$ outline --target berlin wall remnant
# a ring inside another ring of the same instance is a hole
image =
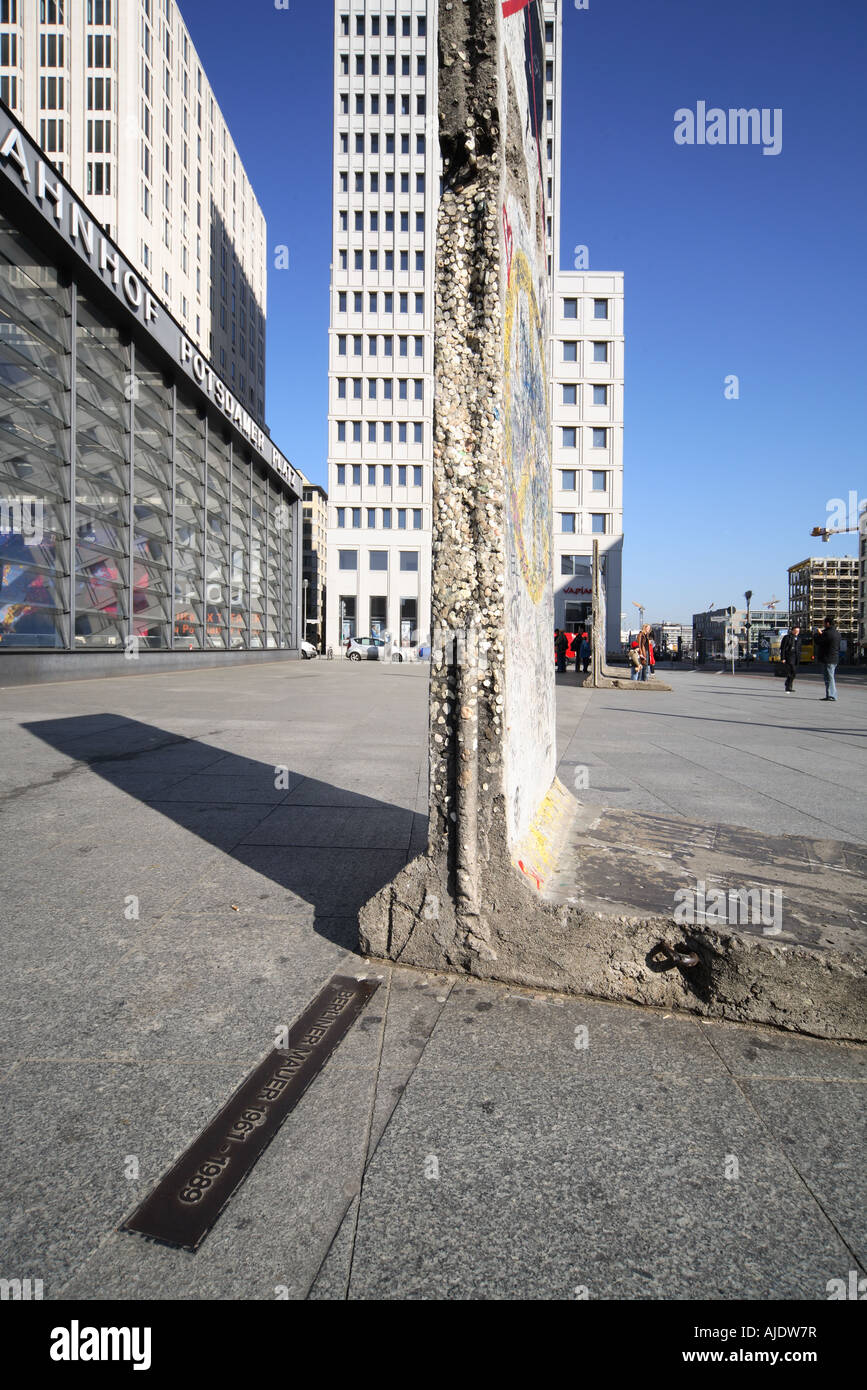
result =
[[[428,848],[365,906],[360,915],[361,951],[426,969],[451,970],[533,986],[763,1022],[833,1037],[859,1037],[864,1031],[863,968],[841,960],[839,976],[805,951],[721,933],[694,928],[686,943],[699,957],[698,969],[661,971],[651,964],[661,941],[684,940],[669,918],[626,917],[586,911],[544,896],[556,870],[561,887],[580,807],[555,777],[551,457],[547,364],[550,285],[545,246],[546,209],[541,154],[544,60],[542,3],[532,0],[518,9],[499,0],[439,0],[439,119],[444,171],[436,244],[434,483],[430,714],[430,820]]]

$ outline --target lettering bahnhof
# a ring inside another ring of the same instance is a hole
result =
[[[0,105],[0,504],[0,652],[110,650],[152,650],[285,649],[298,646],[301,477],[188,339],[5,106]],[[9,518],[27,514],[29,526],[17,530]]]

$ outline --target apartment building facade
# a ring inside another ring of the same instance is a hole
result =
[[[336,648],[350,637],[389,634],[405,648],[430,634],[432,491],[434,249],[441,174],[437,102],[437,6],[434,0],[334,0],[334,50],[333,240],[329,361],[328,527],[327,558],[329,601],[325,641]],[[544,0],[544,51],[537,60],[545,64],[546,184],[550,267],[556,266],[559,240],[560,19],[556,0]]]
[[[20,121],[202,353],[206,355],[251,416],[264,425],[267,252],[266,222],[175,0],[0,0],[0,98]]]
[[[583,631],[590,622],[592,610],[591,565],[594,539],[598,539],[606,607],[605,649],[612,653],[620,651],[623,530],[624,315],[624,278],[621,272],[559,271],[554,277],[552,389],[555,625],[570,632]]]

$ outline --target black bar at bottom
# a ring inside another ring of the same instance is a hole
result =
[[[293,1110],[379,986],[380,980],[334,976],[289,1031],[286,1046],[270,1053],[244,1081],[221,1111],[159,1182],[154,1190],[119,1228],[186,1249],[195,1250],[287,1116]]]

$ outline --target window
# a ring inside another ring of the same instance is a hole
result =
[[[594,319],[599,320],[607,320],[609,316],[608,309],[608,300],[604,298],[594,298],[593,304],[594,306]]]
[[[576,491],[576,479],[577,475],[575,470],[560,470],[561,482],[561,490],[568,491]]]
[[[400,508],[397,512],[397,519],[398,529],[406,529],[407,519],[407,512],[405,508]]]
[[[562,447],[567,448],[577,448],[577,427],[562,427]]]
[[[419,556],[417,551],[400,551],[400,570],[406,572],[418,572],[419,564]]]
[[[369,486],[375,486],[376,482],[376,465],[368,465],[367,470],[367,481]]]
[[[392,486],[392,469],[391,465],[383,465],[382,471],[383,475],[382,481],[384,486]]]
[[[577,386],[573,384],[567,384],[562,386],[562,403],[565,405],[577,405]]]
[[[345,528],[345,508],[339,507],[336,509],[337,525],[338,528]]]
[[[563,303],[563,317],[570,319],[577,319],[578,314],[577,309],[578,303],[577,298],[564,298]]]
[[[414,349],[416,357],[422,357],[424,352],[424,342],[423,337],[417,335],[414,339]]]
[[[363,383],[361,378],[353,379],[353,399],[361,399],[362,395],[362,387]]]
[[[361,430],[362,426],[360,420],[352,423],[352,434],[353,442],[357,443],[361,443]]]
[[[341,486],[345,485],[346,477],[346,466],[341,464],[337,466],[337,485]]]
[[[607,532],[607,518],[606,514],[591,514],[591,532],[595,534],[603,534]]]
[[[368,422],[368,443],[376,443],[376,426],[375,422]]]
[[[384,529],[391,529],[392,525],[392,512],[391,508],[383,508],[382,513],[382,525]]]
[[[385,400],[392,400],[393,394],[393,383],[391,379],[383,379],[383,396]]]
[[[604,341],[593,341],[593,362],[608,362],[608,343]]]
[[[404,464],[398,467],[398,487],[405,487],[407,483],[407,468]]]
[[[424,394],[424,384],[422,379],[414,379],[414,398],[419,401],[423,400]]]
[[[361,507],[352,508],[352,524],[354,528],[361,528]]]
[[[418,508],[413,510],[413,528],[417,530],[422,529],[422,509]]]
[[[592,491],[601,491],[603,492],[607,490],[607,472],[595,470],[591,472],[591,487]]]
[[[561,556],[561,574],[568,575],[584,575],[588,573],[589,569],[589,560],[587,555],[569,555],[565,554]]]
[[[422,487],[422,466],[417,465],[413,467],[413,487]]]
[[[338,399],[346,399],[346,378],[337,378],[337,393]]]
[[[608,387],[605,385],[594,385],[592,389],[592,402],[594,406],[599,405],[606,406],[608,403]]]
[[[392,426],[391,422],[385,422],[383,425],[383,444],[392,444]]]
[[[337,352],[339,356],[346,356],[347,335],[338,335],[337,344]]]
[[[338,312],[345,313],[347,310],[347,293],[343,291],[338,293]]]
[[[388,552],[385,550],[371,550],[369,553],[369,569],[375,571],[387,571],[388,567]]]
[[[419,422],[413,424],[413,442],[416,444],[423,444],[423,424]]]
[[[573,513],[564,513],[560,513],[561,521],[561,525],[560,529],[562,533],[575,533],[576,529],[576,515]]]
[[[375,528],[376,524],[376,508],[367,508],[367,517],[366,524],[368,528]]]
[[[363,342],[362,335],[353,335],[353,355],[360,357],[362,354]]]
[[[377,395],[377,378],[368,378],[368,399],[376,399]]]
[[[407,443],[407,427],[406,423],[402,422],[398,424],[398,443]]]
[[[607,448],[607,429],[603,428],[592,428],[592,448]]]
[[[563,361],[568,362],[577,362],[577,341],[563,341]]]

